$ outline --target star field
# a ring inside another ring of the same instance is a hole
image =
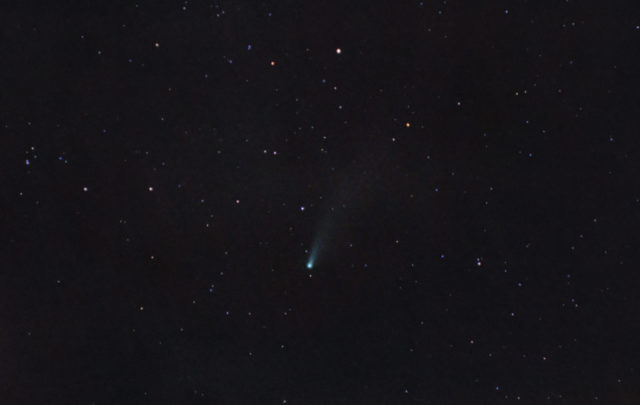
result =
[[[138,1],[121,2],[15,3],[2,6],[3,80],[0,114],[3,153],[1,318],[0,404],[635,404],[640,403],[638,269],[640,203],[638,117],[640,8],[632,2],[525,1],[276,2]]]

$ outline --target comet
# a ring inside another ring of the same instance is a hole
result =
[[[328,234],[328,228],[330,223],[331,222],[325,219],[319,226],[320,230],[317,234],[316,237],[311,246],[310,253],[306,263],[306,267],[309,271],[314,268],[316,261],[324,245],[325,239]]]
[[[363,191],[368,191],[373,182],[376,177],[372,168],[376,168],[384,159],[377,158],[375,154],[365,153],[353,162],[353,166],[344,177],[337,188],[333,197],[329,201],[325,200],[321,210],[324,210],[324,215],[319,218],[314,238],[312,242],[308,253],[309,255],[305,265],[306,269],[310,271],[315,268],[317,263],[321,263],[325,259],[320,256],[329,246],[336,230],[341,228],[337,225],[345,223],[345,216],[348,216],[347,207],[352,205],[355,196],[361,195]],[[367,145],[366,151],[372,150],[371,145]],[[305,207],[300,207],[302,212]]]
[[[310,254],[306,264],[306,268],[309,270],[313,269],[320,246],[320,244],[318,240],[316,240],[312,246]]]

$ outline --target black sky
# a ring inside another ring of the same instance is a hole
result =
[[[490,404],[640,404],[638,332],[640,328],[638,256],[640,194],[638,153],[640,9],[634,2],[520,1],[225,2],[132,0],[125,2],[14,2],[0,7],[0,109],[3,237],[0,288],[0,404]],[[313,244],[322,241],[312,270],[305,268]]]

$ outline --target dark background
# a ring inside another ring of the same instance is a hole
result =
[[[2,249],[0,256],[0,403],[5,404],[419,404],[534,404],[640,404],[640,319],[638,249],[640,201],[638,153],[640,9],[635,2],[521,1],[222,2],[133,0],[126,2],[5,2],[0,9],[0,148]],[[312,244],[321,241],[314,268],[305,268]]]

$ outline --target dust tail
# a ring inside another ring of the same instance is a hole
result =
[[[306,264],[306,268],[310,270],[313,269],[317,262],[320,254],[325,244],[325,238],[327,237],[330,219],[325,219],[322,225],[322,229],[317,235],[311,246],[310,253]]]
[[[384,170],[387,162],[385,155],[380,153],[376,143],[371,143],[369,139],[366,144],[362,145],[360,156],[354,160],[350,168],[346,169],[340,180],[339,185],[334,189],[332,198],[326,201],[322,209],[326,212],[318,224],[316,235],[311,246],[306,265],[307,270],[313,270],[321,261],[321,255],[325,253],[325,247],[331,247],[335,244],[329,242],[337,237],[336,232],[349,223],[348,210],[351,206],[360,206],[368,201],[364,197],[372,192],[372,186],[376,185],[378,188],[382,186],[376,174]]]

